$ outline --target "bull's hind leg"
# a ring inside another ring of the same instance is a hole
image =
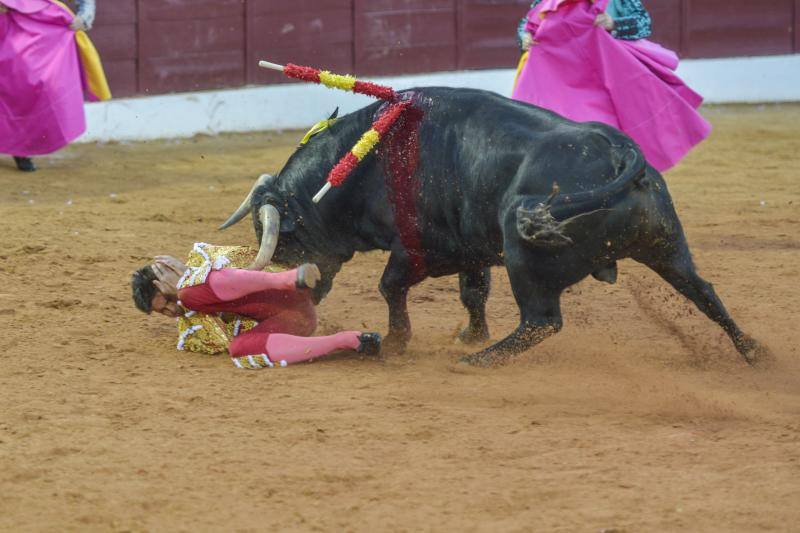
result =
[[[560,330],[563,324],[560,306],[560,298],[563,288],[559,287],[548,287],[542,283],[529,266],[534,263],[532,258],[525,259],[525,253],[512,253],[507,244],[505,256],[507,269],[513,294],[520,310],[520,323],[516,330],[505,338],[484,350],[464,357],[461,361],[477,366],[488,367],[506,362],[509,358],[534,346]]]
[[[762,351],[761,347],[755,340],[743,333],[736,323],[730,316],[714,290],[713,285],[699,276],[693,263],[686,242],[680,242],[676,252],[660,258],[635,258],[650,267],[679,292],[694,303],[700,311],[722,327],[731,339],[738,352],[751,364],[755,363]]]
[[[489,338],[489,332],[485,314],[486,303],[490,292],[491,272],[489,268],[459,272],[459,281],[461,301],[469,313],[469,324],[459,335],[459,339],[466,344],[470,344],[484,341]]]

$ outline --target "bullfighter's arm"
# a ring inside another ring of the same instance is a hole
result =
[[[531,37],[528,31],[526,30],[527,18],[523,17],[520,21],[518,25],[517,32],[517,43],[519,48],[523,52],[529,49]]]
[[[522,52],[527,51],[530,47],[532,41],[532,37],[526,29],[527,20],[527,16],[521,19],[517,27],[517,42],[519,47]],[[543,0],[534,0],[531,5],[530,9],[534,8]]]
[[[626,14],[627,15],[614,19],[614,28],[612,32],[613,36],[619,39],[630,40],[635,40],[649,37],[652,33],[652,22],[649,14],[642,4],[640,0],[620,0]]]
[[[96,8],[95,0],[76,0],[77,10],[76,17],[71,26],[72,30],[80,30],[87,31],[91,29],[95,18]]]

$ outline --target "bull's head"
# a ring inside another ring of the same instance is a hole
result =
[[[281,228],[281,218],[280,213],[273,203],[261,202],[254,204],[253,200],[258,190],[268,190],[276,178],[268,174],[260,176],[240,206],[219,229],[224,230],[242,220],[249,213],[255,209],[254,215],[261,228],[261,241],[258,255],[254,261],[248,268],[252,270],[263,270],[271,261],[276,249]]]
[[[261,270],[274,261],[288,265],[297,265],[307,262],[317,263],[322,273],[322,279],[314,291],[317,301],[331,289],[333,279],[343,263],[351,258],[356,248],[350,234],[338,232],[336,221],[342,209],[342,204],[336,204],[332,195],[326,199],[325,205],[319,206],[312,203],[311,195],[321,187],[326,177],[325,170],[334,167],[342,141],[332,134],[337,112],[315,126],[281,170],[277,176],[261,175],[240,206],[219,229],[225,229],[237,223],[252,213],[256,234],[260,241],[259,252],[250,269]],[[350,127],[355,132],[360,128]]]
[[[223,230],[237,223],[246,217],[248,213],[253,213],[255,231],[260,237],[259,251],[256,258],[248,268],[252,270],[262,270],[274,260],[285,265],[298,265],[305,262],[315,262],[322,272],[322,279],[313,291],[315,302],[320,301],[331,288],[333,279],[341,267],[341,263],[347,259],[331,253],[330,247],[325,245],[328,241],[319,226],[315,226],[315,231],[302,231],[305,223],[315,214],[302,209],[294,193],[284,191],[278,184],[278,177],[267,174],[260,176],[240,206],[219,229]]]

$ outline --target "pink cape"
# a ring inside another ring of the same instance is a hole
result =
[[[0,125],[0,153],[22,156],[47,154],[62,148],[85,131],[86,126],[83,102],[83,78],[74,32],[68,28],[74,16],[48,0],[3,0],[3,4],[13,10],[0,15]]]
[[[527,62],[520,74],[513,98],[551,110],[575,121],[600,121],[622,130],[638,143],[651,165],[661,171],[671,168],[693,147],[709,135],[712,126],[695,110],[702,102],[702,97],[690,89],[674,74],[679,59],[675,53],[647,40],[627,41],[614,39],[607,31],[593,25],[596,15],[604,11],[608,0],[591,3],[586,0],[545,0],[529,13],[527,28],[535,38]]]

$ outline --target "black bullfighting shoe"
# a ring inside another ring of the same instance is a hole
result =
[[[314,263],[306,263],[297,268],[297,274],[296,287],[302,289],[302,288],[313,289],[322,277],[319,269]]]
[[[362,333],[358,338],[360,343],[356,352],[369,356],[376,356],[380,354],[382,339],[381,335],[378,333]]]
[[[17,167],[21,171],[28,172],[32,172],[36,170],[36,167],[33,162],[31,158],[14,156],[13,157]]]

